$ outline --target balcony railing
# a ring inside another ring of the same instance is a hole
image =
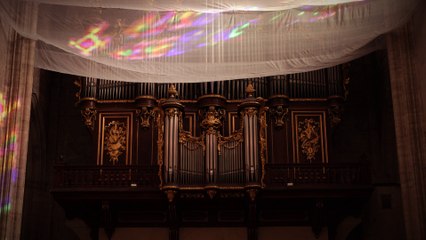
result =
[[[343,164],[282,164],[266,165],[266,181],[269,186],[274,187],[306,185],[365,185],[369,183],[369,174],[368,167],[362,164],[347,163]]]
[[[55,166],[54,187],[57,188],[111,188],[118,187],[122,188],[129,187],[142,187],[157,188],[159,185],[158,169],[153,167],[131,166],[90,166],[62,165],[60,166]]]
[[[131,166],[71,166],[63,165],[55,167],[55,180],[54,184],[55,188],[125,188],[129,187],[146,188],[159,188],[159,183],[158,169],[153,167]],[[275,164],[271,165],[266,165],[265,180],[266,188],[271,187],[304,186],[314,186],[324,185],[335,186],[337,185],[342,186],[365,185],[369,183],[369,175],[367,166],[357,164]]]

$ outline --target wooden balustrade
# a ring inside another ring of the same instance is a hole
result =
[[[155,188],[159,187],[158,168],[135,166],[74,166],[63,165],[55,167],[55,175],[54,188],[110,188],[119,187],[123,188],[132,187],[146,187]],[[368,169],[365,165],[359,164],[270,164],[266,166],[265,180],[266,188],[271,187],[282,187],[308,185],[318,186],[319,185],[328,185],[332,186],[337,185],[347,186],[356,185],[364,185],[369,184]],[[244,181],[239,182],[238,180],[243,174],[238,166],[235,173],[232,173],[232,180],[227,181],[229,172],[224,172],[220,177],[222,184],[231,183],[235,185],[239,183],[244,185]],[[201,176],[196,183],[202,185],[205,177]],[[195,174],[205,174],[200,171]]]
[[[156,168],[139,166],[90,166],[62,165],[60,166],[55,166],[55,175],[54,188],[94,188],[103,187],[107,188],[114,187],[159,187],[158,169]]]
[[[281,186],[312,185],[321,184],[336,185],[360,185],[369,183],[368,172],[367,166],[360,164],[350,163],[352,164],[271,164],[266,166],[266,179],[265,181],[268,186],[275,186],[273,187]]]

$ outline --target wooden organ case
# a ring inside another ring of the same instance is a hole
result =
[[[55,174],[56,191],[77,189],[82,199],[97,199],[99,206],[99,225],[105,229],[109,237],[113,236],[114,228],[121,225],[126,226],[126,221],[120,222],[120,204],[130,199],[153,201],[161,200],[156,206],[164,213],[158,222],[143,220],[150,225],[164,225],[170,228],[169,239],[178,239],[180,226],[234,225],[247,227],[248,239],[257,239],[256,230],[258,226],[306,224],[311,226],[315,236],[319,236],[324,225],[329,227],[329,239],[333,239],[332,226],[324,221],[324,209],[328,198],[339,196],[355,186],[358,194],[362,193],[360,186],[368,186],[368,169],[360,163],[344,164],[329,157],[329,151],[332,147],[329,140],[334,128],[341,122],[344,102],[348,91],[349,78],[345,72],[346,65],[311,72],[278,76],[217,82],[164,84],[160,83],[131,83],[89,78],[81,78],[76,82],[79,87],[77,106],[81,109],[82,120],[92,134],[95,159],[89,159],[86,166],[57,166]],[[289,200],[288,205],[304,203],[307,207],[295,221],[278,217],[273,212],[283,212],[286,208],[280,208],[280,199],[304,199],[295,201]],[[211,210],[205,210],[215,205],[217,217],[211,217]],[[113,196],[115,190],[124,194],[120,196]],[[137,221],[129,221],[131,225],[138,226]],[[220,206],[227,206],[224,211]]]

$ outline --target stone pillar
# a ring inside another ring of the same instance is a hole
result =
[[[392,94],[395,124],[396,139],[403,207],[404,220],[406,232],[406,239],[426,239],[426,127],[426,86],[425,82],[426,78],[425,60],[426,50],[426,28],[425,19],[423,18],[424,8],[419,8],[418,14],[405,26],[387,35],[387,43]]]
[[[6,62],[6,68],[0,73],[4,78],[0,83],[0,173],[0,239],[20,239],[20,234],[24,194],[27,153],[32,89],[33,83],[34,57],[35,41],[23,38],[10,29],[7,44],[8,44],[7,55],[3,56]]]

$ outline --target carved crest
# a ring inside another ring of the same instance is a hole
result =
[[[109,161],[113,163],[111,164],[115,164],[118,162],[119,158],[126,150],[126,127],[124,123],[123,122],[111,121],[105,128],[105,145],[107,153],[109,157]]]

